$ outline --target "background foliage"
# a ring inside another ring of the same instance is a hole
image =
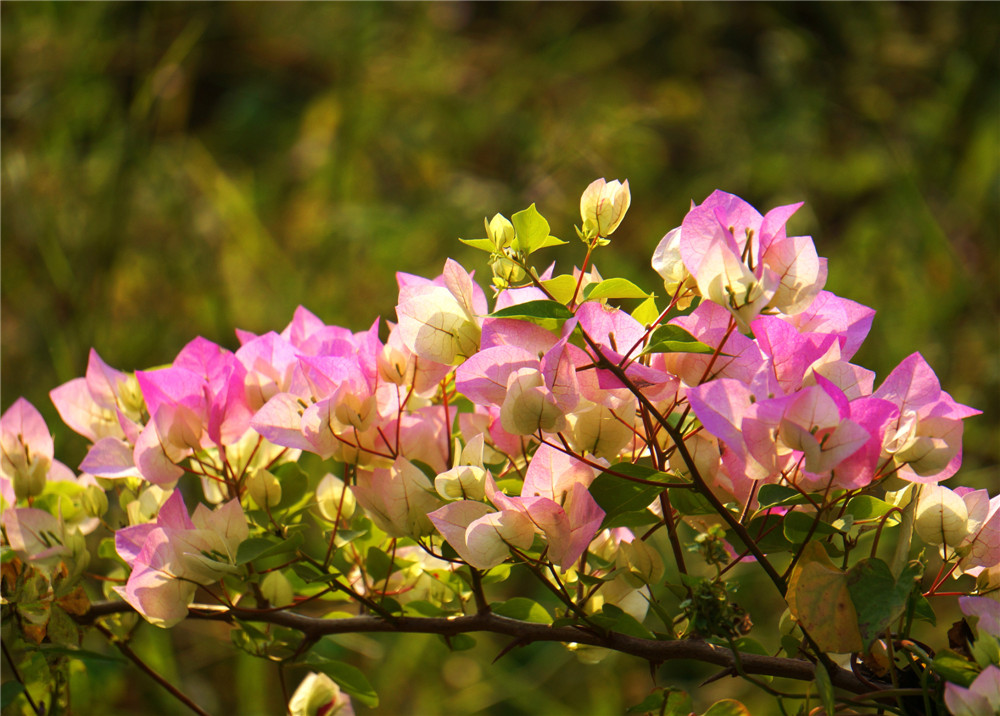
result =
[[[283,327],[301,302],[327,322],[361,330],[378,315],[393,317],[396,270],[435,276],[449,254],[474,269],[481,258],[456,238],[482,236],[482,217],[538,204],[558,235],[571,239],[579,193],[594,177],[629,178],[634,203],[601,268],[653,289],[658,281],[647,264],[656,241],[715,187],[736,193],[760,208],[804,200],[791,229],[812,235],[831,268],[828,289],[878,309],[872,335],[856,361],[884,375],[908,353],[920,349],[956,399],[985,411],[967,427],[963,484],[996,486],[1000,427],[1000,239],[1000,57],[994,4],[313,4],[2,4],[2,278],[2,408],[23,394],[58,428],[47,390],[83,373],[91,345],[114,367],[130,370],[165,363],[196,334],[235,349],[234,326],[257,332]],[[341,644],[368,673],[383,699],[378,713],[611,714],[641,700],[651,685],[646,665],[620,656],[586,667],[555,644],[516,650],[489,668],[501,644],[481,637],[475,651],[451,653],[436,637],[357,638]],[[199,624],[178,629],[176,659],[164,645],[172,635],[144,626],[143,654],[212,711],[273,713],[277,688],[264,664],[232,656],[226,628]],[[81,679],[79,713],[171,713],[176,709],[134,674],[90,664],[89,692]],[[660,680],[693,689],[709,673],[672,664]],[[71,466],[83,456],[83,440],[65,430],[56,434],[57,449]],[[696,698],[702,709],[713,698],[706,687]]]

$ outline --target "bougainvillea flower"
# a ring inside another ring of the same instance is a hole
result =
[[[358,470],[357,482],[352,488],[356,500],[381,529],[391,536],[416,538],[433,533],[434,529],[427,515],[442,503],[428,477],[416,465],[404,458],[397,458],[390,468],[379,468],[371,471]]]
[[[592,238],[610,236],[620,224],[630,205],[630,194],[628,181],[622,182],[616,180],[609,182],[602,178],[591,183],[582,194],[580,204],[581,217],[583,222],[582,230],[585,236]]]
[[[945,684],[944,700],[949,712],[954,716],[979,716],[1000,713],[1000,667],[990,664],[978,674],[970,686],[966,688],[951,682]]]
[[[53,439],[42,416],[36,408],[23,398],[18,398],[0,418],[0,476],[12,484],[15,495],[20,499],[41,494],[50,468],[53,464],[54,450]]]
[[[302,681],[292,696],[288,706],[290,716],[354,716],[355,712],[348,696],[341,692],[340,688],[328,675],[321,673],[311,672]]]
[[[162,506],[155,522],[120,529],[115,536],[118,555],[133,568],[126,585],[114,589],[146,619],[155,625],[167,628],[184,619],[198,585],[209,585],[234,571],[237,549],[249,534],[245,516],[238,500],[232,500],[213,511],[200,504],[190,518],[180,492],[175,490]]]
[[[685,385],[694,386],[706,380],[722,378],[732,378],[749,385],[764,363],[765,359],[758,345],[751,339],[732,329],[730,314],[721,306],[707,301],[702,303],[688,315],[673,319],[668,323],[681,327],[699,341],[719,351],[717,356],[692,353],[675,353],[665,354],[663,359],[666,370],[680,378]]]
[[[953,476],[961,464],[962,420],[982,412],[956,402],[949,394],[941,390],[937,376],[919,353],[914,353],[902,361],[886,378],[875,392],[874,397],[887,400],[899,407],[899,417],[886,433],[884,451],[899,468],[898,474],[905,479],[919,483],[939,482]]]
[[[428,518],[464,561],[478,569],[487,570],[497,566],[510,556],[510,546],[525,550],[531,546],[535,532],[535,526],[528,517],[518,510],[495,510],[485,503],[471,500],[460,500],[448,504],[430,513]]]
[[[398,328],[405,346],[420,358],[448,365],[455,365],[475,354],[479,347],[481,317],[489,313],[485,295],[469,274],[456,262],[448,258],[442,276],[432,281],[400,273],[396,276],[400,287],[399,302],[397,306]]]
[[[679,238],[674,236],[682,260],[702,296],[726,308],[733,314],[744,328],[763,310],[768,307],[790,314],[805,310],[822,287],[826,279],[826,262],[817,256],[811,237],[787,237],[784,225],[801,204],[778,207],[763,216],[739,197],[717,190],[701,204],[692,208],[683,220]]]
[[[74,379],[50,391],[50,397],[64,422],[77,433],[95,442],[104,437],[117,437],[134,442],[141,427],[140,423],[144,409],[143,399],[135,377],[112,368],[103,361],[95,350],[91,349],[85,377]]]

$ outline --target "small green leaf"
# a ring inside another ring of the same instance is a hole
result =
[[[464,633],[460,633],[447,637],[441,635],[441,638],[451,651],[462,651],[474,648],[476,644],[475,638],[469,634]]]
[[[662,519],[647,509],[621,513],[606,519],[603,525],[603,529],[611,529],[621,527],[635,528],[652,525],[659,522]]]
[[[491,609],[495,614],[520,621],[544,624],[549,624],[553,621],[551,615],[539,604],[533,600],[521,597],[516,597],[501,603],[491,605]]]
[[[661,475],[667,477],[666,473],[628,463],[618,463],[596,477],[588,489],[597,504],[606,512],[603,527],[609,522],[620,515],[644,510],[664,488],[660,486],[634,482],[615,475],[611,471],[651,480],[653,475]]]
[[[903,614],[910,596],[922,571],[922,566],[918,563],[910,563],[904,569],[898,580],[894,578],[887,563],[877,558],[868,558],[860,561],[847,572],[847,586],[857,614],[858,625],[862,638],[864,649],[868,649],[871,643],[882,635],[891,624]]]
[[[610,604],[603,604],[601,613],[592,615],[591,620],[603,628],[637,638],[656,639],[655,635],[632,616],[618,607]]]
[[[293,507],[305,496],[308,488],[308,478],[297,463],[285,463],[269,471],[279,479],[281,487],[281,499],[276,507],[272,508],[272,514]]]
[[[538,245],[531,251],[539,250],[539,249],[563,245],[567,244],[568,242],[551,235],[549,235]]]
[[[460,237],[459,241],[474,248],[487,252],[492,253],[496,250],[496,246],[491,239],[486,238],[480,239],[461,239]]]
[[[590,284],[583,289],[584,300],[593,300],[629,298],[646,298],[649,294],[627,279],[621,278],[610,278],[595,284]]]
[[[534,319],[546,319],[567,320],[573,317],[573,312],[564,305],[556,301],[544,300],[536,300],[510,306],[491,313],[490,317],[497,318]]]
[[[678,512],[685,515],[715,514],[715,509],[705,497],[691,489],[675,488],[670,488],[669,493],[671,504]]]
[[[540,282],[552,296],[554,300],[564,304],[568,303],[573,297],[578,282],[576,278],[571,275],[564,274]]]
[[[6,708],[11,705],[16,698],[24,691],[24,686],[19,681],[11,680],[3,683],[0,687],[0,708]]]
[[[541,247],[549,236],[550,227],[547,221],[537,210],[534,203],[530,207],[514,214],[511,219],[516,234],[513,244],[514,249],[529,254]]]
[[[853,515],[855,523],[868,520],[873,520],[881,517],[894,507],[883,500],[867,495],[860,495],[852,498],[848,501],[846,508],[846,513]]]
[[[660,312],[656,306],[654,294],[650,294],[631,314],[634,319],[643,326],[649,326],[659,318]]]
[[[237,551],[236,564],[241,565],[257,559],[294,551],[303,543],[304,539],[301,532],[294,532],[286,540],[275,537],[264,537],[250,538],[241,543]]]
[[[915,590],[911,595],[911,599],[913,618],[923,621],[929,622],[932,626],[936,626],[936,615],[929,600],[921,594],[919,590]]]
[[[123,664],[127,661],[120,657],[113,655],[100,653],[70,646],[66,646],[51,644],[44,644],[39,648],[47,654],[52,654],[65,656],[82,661],[86,663],[105,664]]]
[[[654,329],[646,346],[642,352],[643,354],[680,352],[685,353],[713,354],[715,349],[699,341],[688,332],[679,326],[671,324],[663,324]]]
[[[783,504],[786,499],[797,497],[801,497],[801,493],[793,488],[788,486],[772,484],[764,484],[759,489],[757,495],[758,502],[761,509]]]
[[[820,700],[827,714],[834,714],[836,710],[834,692],[832,682],[825,666],[821,663],[815,665],[815,679]]]
[[[932,663],[933,670],[942,676],[945,680],[966,688],[970,686],[981,671],[978,667],[952,650],[944,649],[936,654]]]
[[[811,534],[813,538],[836,533],[838,530],[829,524],[817,519],[816,514],[796,511],[786,513],[783,522],[783,530],[786,538],[792,543],[800,544]]]
[[[747,707],[740,702],[732,699],[723,699],[714,703],[702,716],[752,716]]]
[[[329,659],[314,652],[310,652],[299,663],[327,675],[352,697],[371,708],[377,707],[379,702],[378,695],[363,672],[355,667],[340,661]]]

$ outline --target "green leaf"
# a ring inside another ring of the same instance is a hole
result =
[[[378,695],[363,672],[355,667],[340,661],[329,659],[314,652],[310,652],[299,663],[327,675],[351,696],[370,708],[376,708],[379,703]]]
[[[913,618],[923,621],[929,622],[932,626],[936,626],[936,615],[929,600],[921,594],[919,590],[915,590],[911,595],[911,605]]]
[[[932,663],[932,669],[942,676],[945,680],[966,688],[970,686],[981,671],[978,667],[952,650],[944,649],[936,654]]]
[[[877,558],[868,558],[860,561],[847,572],[847,585],[856,613],[864,649],[868,649],[872,642],[883,634],[889,626],[903,614],[910,596],[922,571],[922,567],[917,563],[910,563],[904,569],[898,581],[894,578],[887,563]]]
[[[236,557],[236,564],[241,565],[257,559],[294,551],[303,543],[304,539],[301,532],[294,532],[286,540],[275,537],[264,537],[250,538],[242,542],[238,549]]]
[[[691,489],[672,488],[668,491],[672,507],[684,515],[691,515],[714,514],[716,510],[707,499],[702,495]]]
[[[270,470],[278,479],[282,489],[281,499],[276,507],[272,508],[272,514],[295,506],[306,494],[308,487],[308,478],[297,463],[286,463]]]
[[[549,235],[550,228],[548,222],[537,210],[533,202],[530,207],[514,214],[511,219],[516,234],[513,244],[513,248],[528,254],[542,247]]]
[[[839,530],[829,524],[817,519],[816,515],[804,512],[793,511],[786,514],[783,521],[783,530],[786,538],[792,543],[801,544],[811,532],[812,538],[833,534]]]
[[[5,545],[0,548],[0,563],[4,564],[9,562],[16,558],[16,552],[10,547]]]
[[[612,471],[644,479],[653,479],[657,476],[670,477],[653,469],[628,463],[618,463],[596,477],[589,487],[591,495],[597,503],[606,513],[602,529],[612,520],[619,515],[644,510],[663,488],[659,486],[634,482],[613,474]]]
[[[854,521],[856,523],[861,521],[874,520],[881,517],[891,510],[893,506],[883,500],[867,495],[861,495],[851,498],[848,502],[846,508],[846,513],[853,515]]]
[[[610,529],[621,527],[635,528],[652,525],[659,522],[661,518],[646,508],[642,510],[631,511],[618,514],[605,520],[603,524],[603,528]]]
[[[487,252],[492,253],[496,250],[496,246],[491,239],[486,238],[478,239],[464,239],[460,238],[459,241],[474,248]]]
[[[55,644],[74,647],[80,644],[80,629],[72,618],[61,607],[53,605],[46,628],[46,635]]]
[[[52,654],[64,656],[79,660],[86,663],[103,664],[122,664],[127,663],[125,659],[115,655],[105,654],[75,647],[50,644],[43,644],[39,648],[47,654]]]
[[[785,536],[782,526],[784,515],[767,514],[752,518],[747,528],[747,533],[754,537],[755,542],[762,552],[766,554],[774,552],[787,551],[792,551],[795,547]],[[728,537],[737,551],[741,551],[746,548],[741,539],[734,533],[728,533]]]
[[[825,666],[821,663],[815,665],[815,679],[820,700],[827,714],[832,714],[836,713],[834,692],[832,682]]]
[[[532,320],[542,320],[546,319],[567,320],[573,317],[573,312],[561,303],[549,300],[536,300],[510,306],[492,313],[489,317],[500,318],[510,318]]]
[[[441,635],[441,638],[451,651],[462,651],[474,648],[476,644],[475,638],[469,634],[464,633],[460,633],[447,637]]]
[[[765,509],[773,506],[793,504],[802,504],[806,501],[803,495],[797,490],[789,486],[772,484],[765,484],[760,487],[757,494],[757,499],[761,509]],[[794,502],[797,497],[802,502]]]
[[[675,352],[690,353],[713,354],[715,349],[699,341],[688,332],[679,326],[671,324],[665,324],[657,327],[652,333],[647,345],[643,350],[642,354],[657,353],[671,353]]]
[[[601,613],[592,615],[590,620],[608,630],[639,638],[656,639],[655,635],[632,616],[618,607],[610,604],[603,604]]]
[[[498,604],[491,605],[491,609],[495,614],[520,621],[551,625],[552,617],[541,605],[534,601],[523,597],[517,597]]]
[[[16,698],[24,691],[24,687],[19,681],[11,680],[3,683],[0,687],[0,708],[6,708],[11,705]]]
[[[650,294],[631,314],[634,319],[643,326],[649,326],[659,318],[660,312],[656,306],[654,294]]]
[[[609,278],[595,284],[588,284],[583,291],[584,300],[593,300],[629,298],[646,298],[649,294],[627,279],[621,278]]]
[[[752,716],[747,707],[740,702],[732,699],[723,699],[714,703],[702,716]],[[833,713],[832,711],[827,713]]]
[[[573,297],[577,284],[577,279],[570,275],[563,274],[540,282],[556,301],[564,304],[568,303]]]
[[[646,713],[661,714],[665,716],[689,716],[693,709],[692,700],[686,692],[669,687],[657,687],[640,703],[627,709],[625,713],[630,714]]]
[[[407,612],[414,612],[422,616],[431,617],[447,616],[448,612],[426,600],[416,600],[411,602],[406,603],[405,607]]]
[[[563,245],[569,243],[549,234],[538,246],[531,250],[533,251],[544,248]]]

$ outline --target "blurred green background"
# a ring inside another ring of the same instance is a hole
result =
[[[47,390],[83,373],[91,345],[113,366],[132,370],[168,362],[196,334],[235,348],[234,326],[258,332],[282,328],[300,303],[328,322],[363,330],[378,315],[393,317],[396,270],[435,276],[448,255],[485,274],[482,256],[456,239],[482,236],[482,218],[537,204],[558,235],[571,239],[581,190],[596,177],[630,179],[632,209],[598,264],[604,275],[624,275],[653,290],[659,282],[647,264],[658,239],[716,187],[738,194],[761,209],[805,200],[790,229],[814,236],[820,254],[830,258],[829,290],[878,309],[872,334],[856,360],[883,375],[913,350],[921,350],[955,398],[985,411],[967,424],[963,483],[997,488],[1000,444],[1000,81],[999,6],[990,3],[864,4],[525,4],[2,3],[2,278],[2,408],[23,394],[56,425]],[[438,640],[360,638],[347,650],[370,675],[384,700],[377,714],[613,714],[642,699],[651,685],[647,665],[623,657],[586,667],[555,644],[516,650],[491,667],[500,643],[482,639],[478,652],[450,654]],[[272,672],[230,656],[227,634],[195,624],[180,631],[181,658],[161,666],[218,713],[271,713],[280,708]],[[175,713],[142,676],[110,673],[79,702],[80,713]],[[694,686],[709,672],[675,664],[660,670],[660,682]],[[75,467],[86,446],[64,430],[57,433],[57,449]],[[164,634],[146,629],[146,652],[161,660]],[[581,255],[552,253],[567,267]]]

